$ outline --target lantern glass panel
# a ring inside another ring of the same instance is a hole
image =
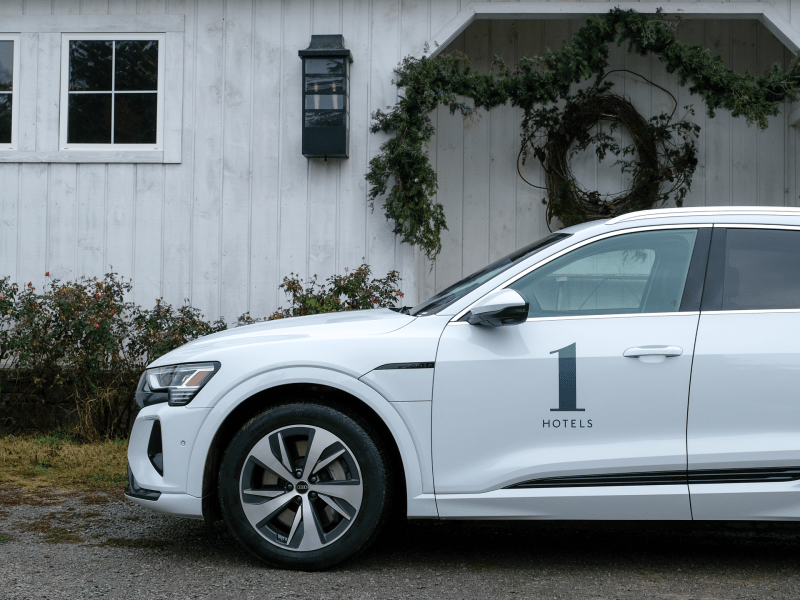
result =
[[[306,85],[305,90],[307,93],[322,94],[329,94],[336,93],[341,94],[346,91],[345,78],[339,76],[317,75],[308,75],[306,78]]]
[[[346,123],[346,113],[341,110],[305,110],[305,127],[331,127],[344,126]]]
[[[340,95],[306,95],[306,99],[305,106],[306,110],[345,110],[344,96]]]
[[[308,58],[304,60],[305,64],[305,74],[311,74],[338,75],[346,75],[345,62],[344,58],[326,58]]]

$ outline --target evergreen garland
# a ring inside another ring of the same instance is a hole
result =
[[[689,85],[690,92],[701,96],[711,118],[717,109],[729,110],[734,117],[744,116],[748,123],[765,129],[770,115],[777,115],[782,102],[795,100],[800,92],[800,67],[795,59],[786,71],[776,63],[766,75],[739,74],[725,67],[721,57],[711,54],[709,49],[677,41],[674,22],[667,21],[661,13],[651,16],[615,8],[605,15],[590,18],[558,52],[546,51],[542,57],[522,57],[514,70],[509,69],[500,58],[496,60],[496,72],[484,74],[473,71],[464,53],[454,53],[433,57],[406,57],[395,70],[394,82],[403,92],[394,107],[373,113],[371,131],[394,135],[381,145],[381,152],[371,160],[366,178],[370,185],[369,200],[374,209],[374,201],[385,194],[384,207],[387,218],[395,221],[395,231],[407,243],[420,246],[432,261],[441,250],[441,232],[446,226],[443,208],[433,200],[438,187],[436,173],[430,165],[425,150],[435,130],[428,114],[441,104],[468,118],[481,108],[488,110],[507,103],[522,109],[527,120],[535,114],[537,105],[548,105],[570,97],[570,85],[607,71],[610,43],[628,44],[628,51],[642,55],[655,54],[669,73],[676,73],[681,86]],[[474,107],[465,104],[461,98],[472,99]]]

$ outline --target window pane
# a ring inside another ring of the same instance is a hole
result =
[[[345,75],[344,58],[314,58],[312,59],[305,59],[305,74],[311,74]]]
[[[112,82],[112,60],[113,42],[98,40],[72,40],[69,45],[69,91],[110,91]]]
[[[10,144],[11,142],[12,94],[0,94],[0,144]]]
[[[566,316],[667,312],[675,312],[679,309],[696,235],[696,229],[686,230],[656,231],[622,235],[590,244],[559,258],[524,277],[509,287],[518,291],[530,304],[529,317]]]
[[[132,41],[116,41],[115,68],[115,90],[157,90],[158,78],[158,41],[152,40],[136,40]]]
[[[156,144],[157,112],[157,94],[153,93],[126,93],[124,94],[115,94],[114,133],[114,144]]]
[[[344,97],[340,95],[306,95],[306,99],[305,108],[309,110],[344,110]]]
[[[800,232],[782,230],[737,229],[733,228],[727,230],[722,310],[774,309],[791,308],[800,308]]]
[[[13,71],[13,51],[14,41],[0,41],[0,91],[12,91]]]
[[[111,94],[70,94],[68,102],[68,121],[67,142],[82,144],[111,144]]]
[[[325,94],[336,93],[341,93],[345,92],[345,83],[343,77],[332,77],[324,75],[312,75],[306,77],[306,92]]]
[[[413,315],[421,314],[426,315],[435,314],[479,287],[504,271],[550,246],[572,235],[563,233],[551,233],[550,235],[524,247],[519,249],[443,290],[426,301],[414,307],[409,314]]]
[[[345,115],[344,111],[338,110],[305,110],[305,127],[312,127],[345,126]]]

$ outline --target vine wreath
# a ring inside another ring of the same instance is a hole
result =
[[[676,73],[680,86],[690,83],[689,92],[701,95],[710,118],[718,108],[729,110],[734,117],[742,116],[762,129],[767,128],[767,116],[777,115],[782,102],[796,99],[800,91],[800,67],[795,59],[786,71],[776,64],[763,77],[737,73],[725,67],[721,58],[710,53],[708,49],[677,41],[674,21],[668,21],[662,13],[649,17],[633,11],[615,8],[603,16],[590,18],[558,52],[547,51],[542,57],[522,57],[513,72],[499,60],[497,73],[481,74],[474,71],[464,53],[454,53],[432,57],[406,57],[395,70],[394,82],[402,91],[395,106],[373,112],[371,130],[394,135],[381,145],[381,152],[371,160],[366,178],[370,185],[369,198],[370,205],[383,196],[383,209],[404,242],[419,246],[432,261],[441,250],[441,231],[447,228],[443,208],[434,200],[438,186],[436,174],[428,159],[426,148],[435,131],[429,114],[441,104],[467,118],[482,108],[488,110],[507,103],[523,108],[524,120],[530,118],[537,105],[549,105],[569,97],[571,85],[607,70],[610,43],[628,44],[628,51],[642,55],[655,54],[668,72]],[[465,103],[464,98],[473,100],[474,107]]]
[[[546,216],[549,229],[554,216],[565,226],[663,205],[673,193],[679,207],[690,188],[691,179],[697,165],[695,140],[700,127],[686,120],[672,121],[677,109],[677,101],[668,90],[631,71],[619,69],[599,75],[594,85],[569,97],[563,109],[543,108],[535,110],[523,126],[522,143],[517,162],[517,170],[521,179],[530,185],[547,191]],[[628,190],[618,194],[602,194],[595,190],[588,191],[579,184],[571,169],[571,159],[592,145],[600,161],[610,152],[619,158],[615,163],[632,177]],[[662,114],[647,120],[638,112],[630,100],[611,92],[612,84],[603,79],[610,74],[622,71],[632,73],[671,96],[675,106],[670,114]],[[542,164],[546,180],[545,188],[529,182],[522,174],[520,167],[531,154]],[[631,134],[632,143],[622,148],[613,134],[621,126]],[[607,131],[596,126],[603,122],[610,123]],[[667,182],[671,184],[665,191],[662,187]],[[687,106],[687,116],[694,113]]]

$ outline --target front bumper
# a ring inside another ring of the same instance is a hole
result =
[[[210,412],[211,408],[170,407],[165,403],[142,408],[135,421],[131,434],[128,451],[128,476],[129,482],[125,495],[134,502],[160,512],[193,518],[202,518],[201,499],[186,493],[189,467],[196,437],[203,423]]]
[[[126,493],[126,497],[133,502],[146,507],[157,512],[179,517],[201,520],[203,519],[201,499],[187,494],[161,494],[157,500],[148,500],[129,495]]]

